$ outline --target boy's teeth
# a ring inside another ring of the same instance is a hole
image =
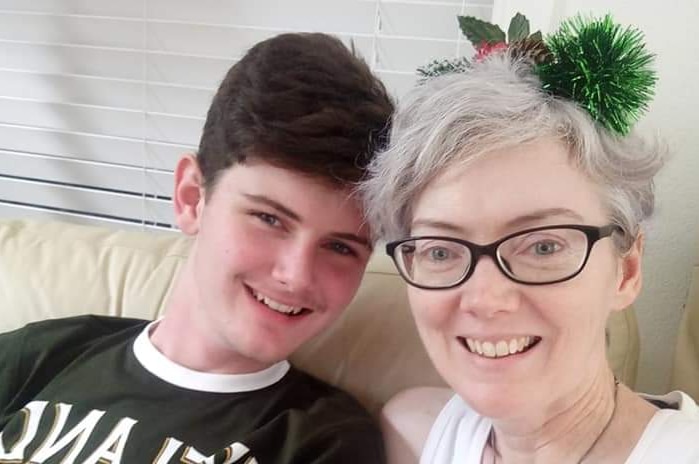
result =
[[[293,315],[297,314],[301,312],[302,308],[285,305],[281,303],[275,301],[267,297],[256,292],[254,292],[254,295],[257,300],[264,303],[265,305],[274,310],[280,312]]]
[[[520,337],[507,340],[500,340],[496,342],[474,340],[470,338],[466,338],[466,343],[470,351],[479,355],[490,358],[503,357],[518,353],[522,351],[533,343],[534,339],[530,336]]]

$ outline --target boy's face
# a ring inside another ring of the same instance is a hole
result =
[[[208,198],[200,187],[198,200],[194,201],[194,186],[190,193],[193,206],[189,212],[178,207],[178,222],[183,231],[195,237],[188,264],[189,313],[193,336],[200,337],[198,343],[214,356],[229,357],[250,371],[261,369],[287,357],[303,343],[330,325],[350,303],[358,287],[371,252],[371,243],[358,201],[347,190],[331,187],[299,173],[256,160],[232,166],[223,172]],[[189,169],[198,173],[198,168],[192,158]],[[188,182],[185,174],[178,183]]]

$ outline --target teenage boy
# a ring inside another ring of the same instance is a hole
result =
[[[175,170],[174,205],[178,227],[193,238],[192,248],[171,293],[163,319],[154,322],[90,316],[42,322],[0,336],[0,463],[259,463],[383,463],[380,435],[369,416],[347,395],[291,367],[285,359],[304,342],[329,326],[342,312],[356,292],[373,246],[354,189],[386,128],[393,106],[383,86],[362,61],[351,54],[338,40],[322,34],[285,34],[255,45],[226,75],[209,109],[197,156],[183,156]]]

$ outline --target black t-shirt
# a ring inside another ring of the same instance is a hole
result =
[[[345,393],[283,363],[259,373],[235,376],[197,373],[172,363],[157,352],[148,339],[146,328],[148,321],[92,316],[83,316],[31,324],[21,329],[0,335],[0,462],[107,464],[164,463],[259,464],[384,463],[380,432],[371,418],[354,399]]]

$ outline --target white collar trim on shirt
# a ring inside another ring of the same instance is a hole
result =
[[[152,343],[149,336],[150,331],[158,321],[154,321],[147,325],[135,340],[133,347],[134,355],[143,367],[152,374],[164,381],[176,386],[192,390],[216,393],[234,393],[258,390],[272,385],[282,379],[290,369],[290,365],[286,360],[275,364],[261,371],[247,374],[219,374],[202,372],[189,369],[172,361],[162,354]]]

